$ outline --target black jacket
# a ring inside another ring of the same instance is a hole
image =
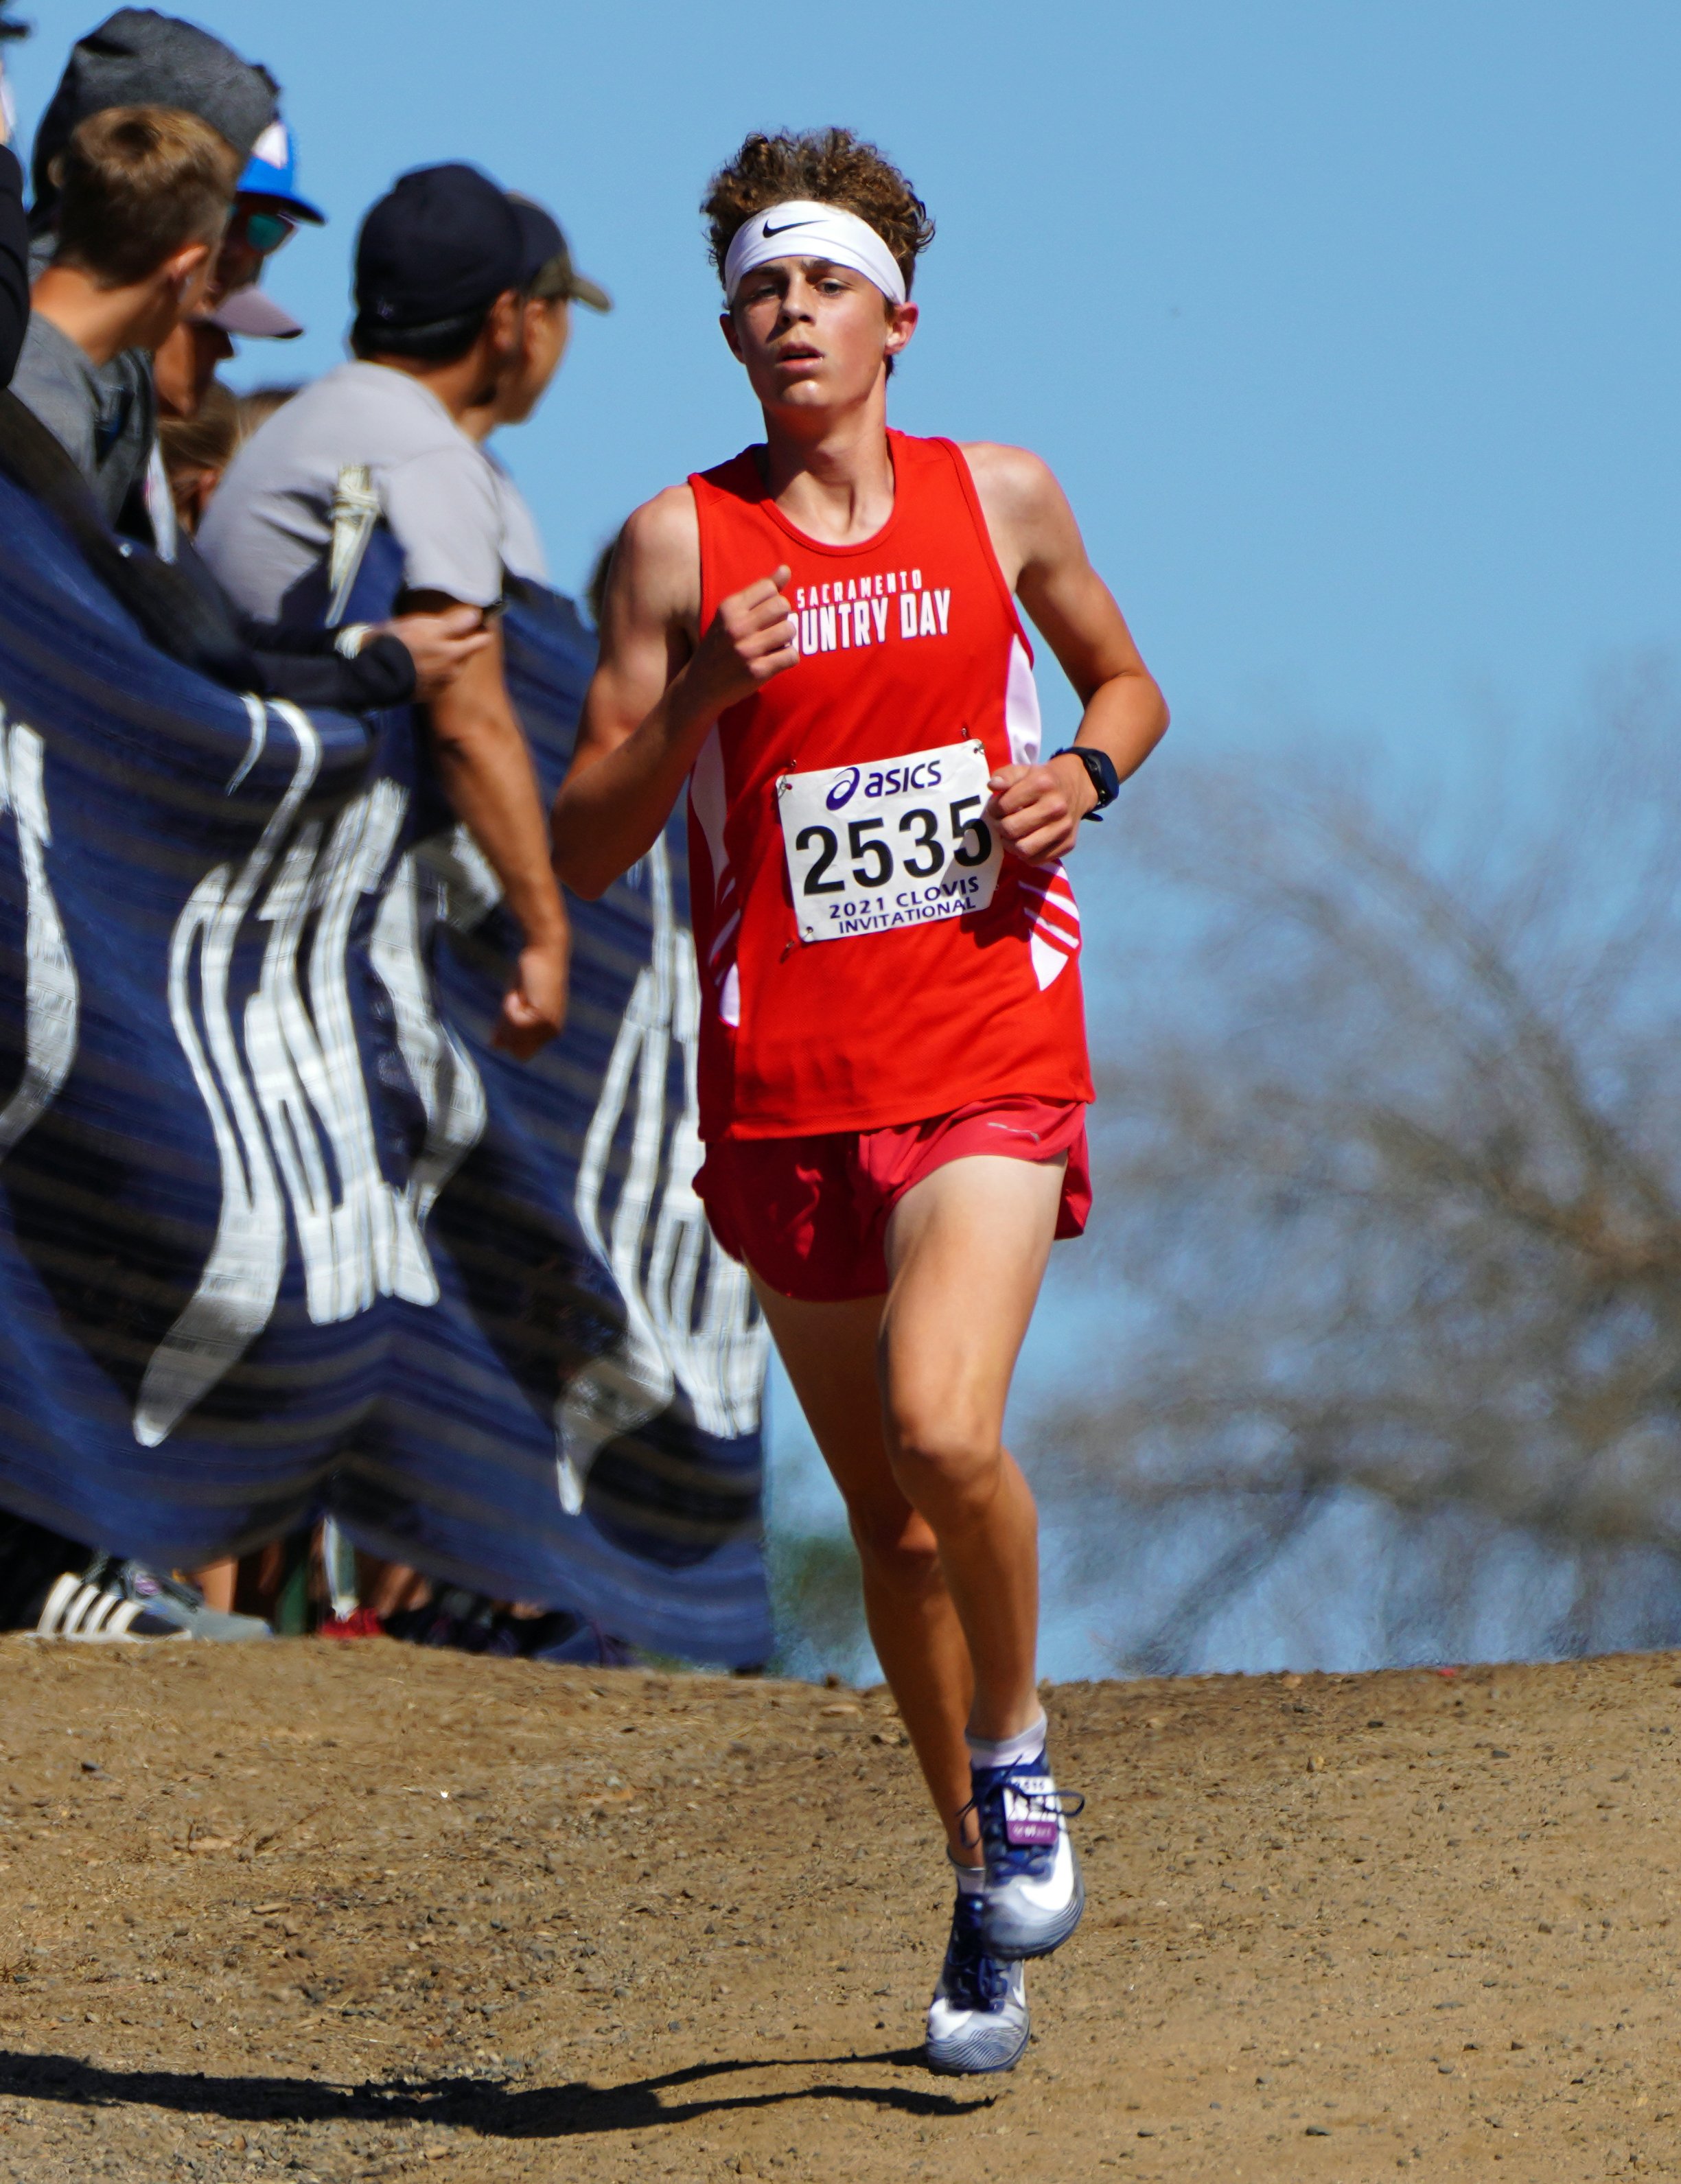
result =
[[[317,630],[290,631],[252,622],[237,613],[213,576],[186,541],[174,566],[117,535],[108,524],[79,468],[55,437],[14,394],[0,390],[0,469],[47,507],[64,526],[88,564],[162,651],[231,689],[292,699],[303,705],[361,713],[405,703],[415,695],[413,658],[398,638],[376,637],[351,660],[336,653],[333,632]]]
[[[9,147],[0,146],[0,388],[8,385],[19,357],[30,314],[29,234],[22,200],[23,178],[19,160]]]
[[[408,703],[415,695],[415,672],[412,656],[399,638],[387,633],[370,637],[353,657],[346,659],[336,650],[336,632],[260,624],[236,609],[189,538],[183,533],[177,541],[175,564],[203,596],[210,610],[225,616],[261,670],[262,682],[253,686],[266,695],[290,699],[301,705],[359,713]]]

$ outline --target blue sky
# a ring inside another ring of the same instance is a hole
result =
[[[844,120],[872,135],[906,164],[941,230],[918,283],[926,322],[894,393],[905,427],[1024,441],[1052,460],[1175,708],[1177,742],[1272,740],[1305,719],[1431,760],[1498,716],[1539,727],[1557,722],[1610,659],[1674,642],[1681,624],[1681,443],[1673,396],[1681,344],[1673,231],[1681,197],[1681,15],[1672,5],[1441,4],[1080,4],[1045,10],[911,0],[807,11],[643,3],[573,10],[509,0],[474,12],[428,0],[291,0],[285,8],[205,0],[198,16],[281,78],[309,186],[334,216],[276,263],[270,285],[311,328],[289,351],[253,343],[231,376],[242,382],[317,371],[341,353],[349,253],[358,213],[405,165],[462,155],[551,203],[621,308],[606,321],[582,314],[573,355],[545,413],[502,445],[538,509],[559,578],[573,584],[629,505],[751,437],[754,419],[717,332],[695,208],[706,174],[749,125]],[[92,7],[25,0],[39,28],[14,70],[27,127]]]
[[[209,0],[192,13],[281,78],[309,189],[333,216],[277,259],[269,284],[310,326],[289,348],[251,343],[228,376],[238,384],[314,375],[342,354],[350,251],[359,211],[407,166],[463,156],[550,203],[620,308],[604,321],[581,311],[572,357],[539,420],[499,443],[536,507],[561,585],[579,586],[596,549],[637,499],[752,438],[756,418],[720,338],[696,207],[707,176],[749,127],[843,121],[877,138],[913,176],[940,229],[916,284],[925,321],[894,388],[894,420],[906,429],[1021,441],[1051,460],[1173,706],[1176,728],[1156,766],[1230,742],[1288,763],[1302,731],[1369,742],[1426,794],[1492,743],[1539,752],[1617,664],[1681,641],[1681,331],[1675,232],[1681,198],[1681,9],[1650,0],[1303,4],[1303,0],[1109,0],[1034,10],[982,0],[798,10],[645,3],[575,10],[511,0],[472,10],[431,0]],[[25,135],[92,7],[23,0],[38,33],[13,59]],[[1027,1396],[1070,1347],[1042,1323],[1023,1368]],[[1088,889],[1088,985],[1101,979],[1104,888]],[[1054,673],[1041,677],[1053,727],[1074,719]],[[1064,1674],[1088,1658],[1066,1631],[1052,1663]],[[777,1443],[790,1462],[799,1435],[783,1398]]]

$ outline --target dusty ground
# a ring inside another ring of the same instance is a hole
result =
[[[0,1660],[0,2176],[39,2184],[239,2178],[665,2179],[1177,2180],[1581,2179],[1681,2173],[1681,2046],[1674,2012],[1681,1662],[1659,1656],[1556,1668],[1066,1687],[1049,1695],[1064,1776],[1088,1793],[1082,1833],[1094,1900],[1083,1930],[1054,1964],[1030,1970],[1036,2042],[1009,2080],[935,2081],[916,2053],[947,1900],[938,1852],[885,1699],[787,1685],[547,1669],[370,1644],[97,1649],[5,1640]]]

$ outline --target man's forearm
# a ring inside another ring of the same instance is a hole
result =
[[[501,880],[505,900],[530,945],[548,945],[565,939],[567,923],[551,866],[537,785],[523,736],[514,719],[477,709],[465,717],[433,718],[434,746],[440,777],[449,801]]]

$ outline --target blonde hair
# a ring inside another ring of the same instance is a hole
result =
[[[106,287],[126,287],[142,281],[179,250],[197,242],[215,245],[225,225],[239,174],[238,155],[220,133],[192,114],[163,106],[139,105],[108,109],[81,121],[53,164],[60,193],[56,259],[87,272]]]
[[[242,393],[237,398],[238,442],[242,445],[302,390],[299,384],[261,387]]]

